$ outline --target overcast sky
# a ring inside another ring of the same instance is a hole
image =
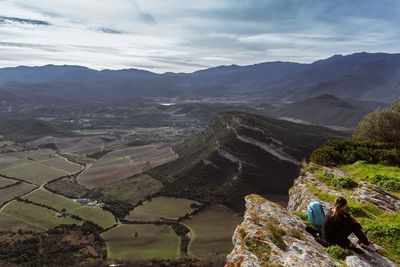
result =
[[[159,72],[186,72],[213,66],[235,64],[244,65],[277,60],[285,61],[308,62],[338,54],[347,54],[364,51],[371,52],[400,52],[400,1],[396,0],[203,0],[199,1],[181,0],[0,0],[0,66],[59,64],[77,64],[99,69],[139,68]]]

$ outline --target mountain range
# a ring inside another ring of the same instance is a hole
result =
[[[38,67],[24,67],[4,68],[0,69],[0,97],[6,96],[10,99],[17,98],[28,98],[32,100],[54,99],[63,100],[108,101],[106,102],[135,101],[149,97],[176,97],[180,99],[190,99],[200,97],[235,97],[239,96],[260,99],[268,103],[300,100],[326,94],[352,101],[375,101],[385,103],[393,102],[400,94],[400,54],[372,53],[358,53],[344,56],[338,55],[308,64],[304,64],[288,62],[270,62],[244,66],[233,65],[216,67],[189,73],[167,73],[159,74],[137,69],[113,70],[105,70],[99,71],[80,66],[61,66],[49,65]]]

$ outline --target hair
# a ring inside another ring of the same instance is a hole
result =
[[[334,208],[333,206],[332,212],[333,210],[332,217],[336,217],[342,210],[347,204],[347,200],[343,197],[340,196],[336,198]]]

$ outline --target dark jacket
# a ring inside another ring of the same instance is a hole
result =
[[[333,212],[331,210],[326,214],[322,229],[323,238],[327,241],[332,244],[336,244],[341,243],[343,238],[348,238],[341,235],[341,233],[346,232],[345,229],[357,227],[361,227],[359,223],[352,218],[351,215],[346,212],[342,211],[334,217],[332,216]]]

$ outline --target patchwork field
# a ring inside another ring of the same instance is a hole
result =
[[[18,182],[15,180],[9,179],[2,177],[0,177],[0,189],[4,187],[6,187],[14,184]]]
[[[22,182],[13,186],[1,189],[0,190],[0,206],[1,206],[5,203],[15,198],[23,195],[33,190],[36,186],[26,183]]]
[[[150,224],[144,224],[136,225],[120,225],[103,233],[102,236],[106,242],[108,258],[118,260],[136,260],[156,258],[161,259],[175,259],[180,257],[180,240],[171,227],[166,225],[162,225],[158,226]]]
[[[193,204],[200,205],[200,203],[191,200],[185,199],[165,197],[157,197],[145,202],[141,205],[136,208],[125,218],[132,221],[156,221],[163,218],[175,220],[179,219],[183,215],[193,212],[194,210],[191,205]]]
[[[189,220],[185,220],[184,224],[190,228],[192,238],[189,247],[189,254],[202,259],[218,259],[223,258],[233,249],[232,240],[232,234],[237,226],[244,219],[223,206],[219,205],[214,205],[209,207],[205,210],[194,216]]]
[[[81,224],[82,222],[73,219],[69,217],[58,217],[55,212],[46,208],[18,201],[13,201],[8,204],[2,209],[0,214],[5,214],[26,223],[42,229],[46,229],[54,227],[60,224]]]
[[[50,159],[41,161],[41,163],[42,163],[50,167],[58,169],[66,172],[72,174],[77,172],[83,169],[83,168],[81,165],[74,163],[71,162],[59,157],[55,157]]]
[[[125,148],[127,149],[116,150],[106,154],[98,161],[89,166],[86,170],[79,175],[78,182],[82,185],[90,189],[115,182],[134,175],[142,173],[162,164],[169,162],[177,158],[176,154],[169,146],[163,145],[148,145],[146,146]]]
[[[60,138],[48,136],[35,141],[29,144],[33,146],[38,146],[48,144],[54,144],[59,150],[63,152],[76,153],[83,153],[89,150],[101,150],[105,143],[105,141],[102,137],[98,136],[77,137],[75,138]]]
[[[74,182],[70,179],[66,178],[58,180],[46,184],[45,188],[52,192],[71,198],[81,198],[85,196],[88,192],[88,190],[82,186]]]
[[[157,180],[146,174],[142,174],[137,176],[132,177],[110,184],[100,187],[95,190],[101,194],[101,195],[108,199],[124,201],[131,203],[135,205],[141,201],[147,198],[147,196],[152,195],[160,191],[163,186],[162,183]]]
[[[101,208],[97,207],[92,207],[84,206],[74,210],[70,210],[69,213],[73,214],[78,216],[84,220],[90,221],[95,223],[102,227],[104,229],[106,229],[116,224],[117,223],[114,217],[110,212],[106,211]]]
[[[6,176],[17,178],[35,184],[39,185],[44,184],[50,181],[69,174],[64,171],[48,167],[42,164],[35,162],[31,162],[31,163],[11,168],[1,170],[0,173]]]
[[[1,231],[11,231],[15,232],[19,230],[29,230],[40,231],[44,229],[39,228],[15,218],[10,216],[6,214],[0,213],[0,227]]]
[[[23,199],[27,199],[33,202],[51,207],[59,211],[63,210],[64,208],[67,212],[71,210],[80,208],[83,206],[82,205],[72,200],[67,198],[60,195],[55,194],[48,191],[40,188],[40,189],[34,191],[24,196]]]

